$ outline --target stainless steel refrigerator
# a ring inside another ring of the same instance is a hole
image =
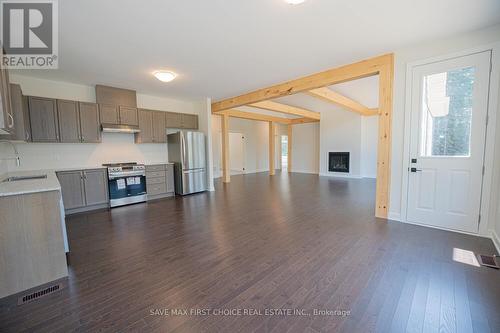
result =
[[[185,195],[199,192],[206,191],[207,185],[206,176],[207,178],[206,166],[205,137],[204,133],[191,131],[180,131],[168,135],[167,139],[168,145],[168,151],[169,161],[174,163],[175,185],[175,190],[176,194]]]

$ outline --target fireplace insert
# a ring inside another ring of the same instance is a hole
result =
[[[350,152],[329,152],[328,167],[328,171],[331,172],[338,172],[349,173]]]

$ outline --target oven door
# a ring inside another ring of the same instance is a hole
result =
[[[129,174],[121,173],[118,175],[110,175],[109,178],[108,183],[110,199],[110,206],[114,207],[133,203],[146,201],[146,179],[144,173],[131,173]]]

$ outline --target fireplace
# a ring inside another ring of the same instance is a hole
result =
[[[350,156],[350,152],[329,152],[328,165],[328,171],[331,172],[338,172],[349,173]]]

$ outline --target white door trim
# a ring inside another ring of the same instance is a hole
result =
[[[408,191],[408,179],[409,175],[408,170],[410,163],[411,112],[412,90],[412,79],[413,68],[417,66],[486,51],[492,51],[492,58],[491,56],[492,67],[490,77],[488,108],[488,123],[486,131],[485,153],[484,157],[485,173],[483,178],[481,207],[480,212],[481,216],[481,220],[478,233],[473,235],[491,237],[490,226],[491,222],[490,215],[495,219],[496,206],[496,199],[499,192],[493,185],[500,175],[500,170],[495,170],[495,136],[497,120],[500,76],[500,42],[498,42],[466,50],[436,57],[433,57],[408,63],[406,64],[404,123],[404,134],[402,170],[401,213],[399,221],[406,223],[411,223],[407,221]],[[492,206],[491,201],[495,201]],[[449,231],[460,232],[454,230]]]

